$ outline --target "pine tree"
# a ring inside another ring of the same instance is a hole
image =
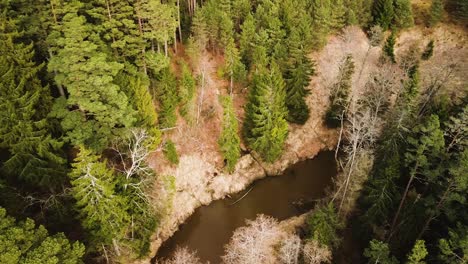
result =
[[[46,115],[51,105],[51,98],[48,92],[48,87],[43,87],[37,76],[43,65],[34,65],[34,53],[32,45],[18,44],[14,41],[22,35],[12,30],[11,23],[0,14],[0,111],[0,147],[8,150],[11,156],[3,163],[2,170],[13,178],[17,177],[33,185],[52,188],[60,186],[65,178],[65,165],[66,161],[61,150],[63,143],[52,136],[51,131],[52,127]]]
[[[394,7],[395,12],[394,21],[396,27],[401,28],[408,28],[414,25],[413,13],[412,12],[411,1],[409,0],[395,0]]]
[[[154,50],[154,45],[164,44],[164,51],[166,58],[168,55],[168,45],[170,41],[176,41],[174,38],[178,25],[176,5],[165,4],[155,0],[139,0],[136,6],[136,12],[141,22],[140,26],[140,30],[143,34],[144,39],[151,44],[152,50]]]
[[[372,12],[374,19],[374,24],[377,24],[381,26],[383,30],[388,30],[392,24],[393,18],[394,20],[395,12],[393,2],[393,0],[376,0],[374,3]]]
[[[82,258],[85,252],[84,246],[79,241],[72,243],[67,239],[63,233],[59,233],[52,236],[49,235],[47,230],[42,226],[35,227],[34,221],[28,218],[24,221],[17,221],[12,217],[8,216],[5,209],[0,207],[0,263],[7,264],[78,264],[83,263]]]
[[[115,194],[114,188],[115,184],[112,170],[108,169],[106,163],[99,160],[100,158],[84,147],[80,147],[80,152],[72,165],[73,168],[70,174],[72,186],[71,193],[76,201],[76,206],[82,226],[88,232],[88,243],[91,250],[101,250],[103,246],[114,245],[125,235],[125,224],[128,220],[128,216],[121,198]]]
[[[98,49],[98,45],[94,43],[90,26],[86,21],[85,17],[78,15],[78,9],[64,16],[60,30],[57,34],[61,35],[57,41],[59,49],[56,56],[52,57],[48,65],[49,70],[57,73],[55,80],[57,84],[62,85],[67,89],[69,96],[66,100],[62,98],[58,99],[54,111],[53,116],[60,118],[62,127],[67,132],[67,136],[74,145],[84,144],[98,151],[106,147],[110,139],[119,132],[119,128],[132,126],[134,120],[132,110],[129,106],[127,97],[114,82],[114,78],[124,65],[109,60],[106,54]],[[76,3],[71,1],[70,5]]]
[[[246,106],[246,118],[244,124],[244,135],[247,142],[252,149],[261,155],[265,161],[272,162],[279,158],[283,150],[283,146],[288,133],[288,128],[286,120],[287,113],[287,109],[285,105],[285,85],[278,68],[274,63],[270,66],[270,70],[259,68],[253,77],[252,86],[250,87],[249,100]]]
[[[332,15],[332,8],[329,0],[312,0],[311,7],[310,7],[312,19],[313,20],[312,24],[313,32],[313,44],[316,48],[320,48],[324,45],[326,41],[326,37],[333,26]]]
[[[238,133],[238,122],[234,110],[233,102],[231,97],[226,96],[221,98],[221,102],[223,106],[224,111],[222,125],[222,129],[220,137],[218,141],[219,146],[225,160],[226,166],[228,172],[233,172],[236,164],[241,155],[240,143],[240,139]]]

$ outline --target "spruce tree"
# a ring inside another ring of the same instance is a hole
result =
[[[429,23],[431,26],[435,26],[442,18],[444,7],[442,0],[432,0],[431,6],[430,9],[430,14]]]
[[[11,30],[12,23],[0,14],[0,61],[0,147],[8,150],[10,155],[3,163],[2,170],[9,176],[23,180],[35,186],[54,188],[59,186],[64,182],[66,169],[65,165],[66,161],[61,150],[63,143],[51,135],[52,126],[46,117],[51,105],[51,99],[47,87],[42,86],[37,76],[43,66],[34,64],[34,53],[32,45],[26,45],[15,42],[22,35]]]
[[[286,105],[288,109],[288,114],[287,121],[303,125],[308,120],[310,112],[309,108],[305,100],[305,98],[309,92],[307,88],[309,85],[310,79],[314,71],[312,61],[306,56],[308,55],[304,45],[300,43],[290,43],[290,54],[291,58],[287,65],[285,76],[286,88]],[[289,40],[294,42],[296,34],[292,34]]]
[[[234,85],[234,81],[240,81],[244,79],[246,74],[245,67],[240,60],[239,52],[236,46],[233,38],[230,38],[225,49],[225,64],[224,69],[225,67],[226,74],[229,78],[230,82],[230,93],[232,94],[233,87]]]
[[[408,28],[414,25],[413,13],[412,12],[411,1],[409,0],[395,0],[394,7],[395,12],[394,21],[396,27],[401,28]]]
[[[277,65],[272,63],[269,70],[261,66],[255,73],[249,93],[249,100],[246,106],[246,118],[244,124],[244,136],[249,146],[268,162],[272,162],[279,158],[283,150],[283,146],[288,133],[288,126],[286,121],[287,113],[287,109],[285,105],[285,85]]]
[[[189,67],[184,61],[180,62],[181,66],[181,76],[179,82],[179,94],[181,105],[179,110],[182,116],[186,118],[188,122],[191,122],[193,117],[195,104],[196,81],[192,74],[192,73]]]
[[[369,247],[365,249],[364,254],[364,256],[368,258],[370,263],[395,264],[399,263],[397,259],[393,256],[391,254],[388,244],[378,240],[374,239],[370,241]]]
[[[7,215],[5,209],[0,206],[0,263],[5,264],[41,264],[45,263],[50,264],[79,264],[83,263],[82,258],[85,252],[84,246],[78,241],[73,243],[67,239],[63,233],[59,233],[54,235],[49,235],[47,230],[41,225],[36,227],[34,221],[28,218],[23,221],[17,221],[12,217]]]
[[[320,244],[325,245],[331,248],[337,248],[339,245],[341,240],[338,234],[338,230],[342,228],[343,225],[337,214],[336,210],[334,207],[333,203],[328,203],[328,204],[321,206],[315,210],[306,220],[308,228],[309,234],[309,239],[317,240]]]
[[[392,31],[391,35],[388,37],[383,48],[383,50],[386,56],[388,56],[388,57],[392,63],[396,63],[396,60],[394,52],[394,47],[396,39],[395,33]]]
[[[82,226],[87,232],[89,249],[94,250],[101,251],[102,247],[117,243],[125,234],[125,224],[128,220],[128,216],[125,211],[125,207],[121,198],[115,194],[115,180],[113,176],[113,171],[107,168],[106,162],[100,161],[100,157],[94,154],[89,150],[80,146],[80,151],[73,164],[73,168],[70,174],[72,187],[70,192],[76,201],[76,206]]]
[[[176,110],[179,99],[177,96],[177,83],[176,79],[174,75],[168,67],[161,72],[155,85],[156,95],[158,99],[159,103],[159,124],[161,128],[169,128],[175,126],[176,120],[177,122]]]
[[[221,102],[224,110],[222,125],[222,129],[220,137],[218,141],[219,146],[225,160],[226,166],[228,172],[233,172],[236,164],[241,155],[240,143],[240,139],[238,133],[238,123],[234,109],[232,98],[233,97],[227,96],[221,98]]]
[[[248,66],[249,70],[252,62],[253,51],[254,47],[253,46],[253,42],[255,38],[256,30],[255,20],[253,16],[249,13],[241,26],[241,32],[239,40],[239,45],[240,45],[239,49],[243,62]]]
[[[347,55],[341,65],[339,71],[338,79],[332,88],[330,96],[330,105],[327,111],[325,116],[328,126],[333,127],[339,127],[341,124],[342,118],[345,118],[345,113],[349,102],[349,95],[351,91],[351,83],[355,68],[353,59],[351,55]]]
[[[374,3],[372,12],[374,19],[374,24],[377,24],[381,26],[383,30],[388,30],[392,24],[393,18],[394,20],[395,12],[393,2],[393,0],[376,0]]]

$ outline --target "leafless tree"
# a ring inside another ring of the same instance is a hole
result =
[[[332,257],[331,251],[328,247],[320,245],[316,240],[310,240],[304,245],[303,250],[303,254],[304,262],[307,264],[314,264],[331,263]]]
[[[298,262],[299,256],[301,249],[301,240],[298,235],[294,234],[287,236],[282,242],[279,251],[279,256],[281,263],[286,264],[297,264]]]
[[[150,149],[154,147],[154,138],[145,129],[139,128],[134,128],[129,131],[127,136],[117,142],[114,142],[113,146],[113,150],[117,152],[120,158],[120,163],[114,168],[124,174],[127,180],[136,175],[143,176],[149,175],[152,173],[152,169],[147,166],[146,161],[148,157],[154,150]]]
[[[198,257],[194,251],[190,251],[188,248],[184,247],[178,247],[174,253],[173,257],[167,260],[160,262],[160,264],[202,264],[201,260]]]
[[[234,233],[229,243],[225,248],[225,255],[222,257],[225,264],[254,264],[263,263],[261,264],[277,263],[275,255],[274,246],[284,233],[279,227],[277,220],[271,217],[263,215],[259,215],[254,221],[248,220],[246,226],[238,228]]]

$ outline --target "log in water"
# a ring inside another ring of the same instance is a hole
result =
[[[230,198],[216,201],[207,206],[200,207],[188,219],[173,236],[164,243],[156,255],[157,259],[170,257],[177,246],[187,246],[190,250],[195,250],[202,261],[208,261],[212,264],[221,263],[221,257],[224,252],[224,245],[228,243],[233,232],[236,228],[245,225],[245,219],[255,219],[258,214],[266,214],[281,220],[301,214],[313,206],[313,201],[323,197],[326,187],[330,185],[332,177],[336,174],[336,165],[333,152],[323,152],[313,159],[300,162],[287,169],[281,176],[264,178],[255,182],[244,191],[237,194]]]

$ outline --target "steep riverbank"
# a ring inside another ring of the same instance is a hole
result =
[[[309,55],[316,63],[316,75],[312,78],[309,88],[311,92],[306,99],[311,111],[311,118],[302,126],[291,125],[283,156],[273,164],[265,164],[252,154],[245,154],[240,160],[233,175],[223,172],[223,161],[218,151],[217,140],[219,134],[222,109],[218,100],[219,95],[227,94],[227,82],[218,78],[217,69],[222,61],[222,57],[205,54],[196,73],[204,73],[207,81],[203,90],[197,90],[202,114],[197,122],[190,124],[180,118],[177,125],[167,137],[174,141],[180,156],[180,162],[177,167],[171,166],[158,152],[151,158],[150,165],[161,175],[171,175],[175,177],[175,186],[176,192],[169,207],[173,209],[161,222],[152,242],[150,256],[154,256],[160,245],[174,233],[178,228],[198,207],[240,191],[244,189],[254,181],[269,175],[277,175],[293,164],[313,157],[322,150],[334,149],[338,138],[338,131],[326,128],[322,120],[328,105],[329,89],[336,77],[340,63],[346,54],[351,54],[355,62],[357,74],[353,75],[353,96],[358,96],[374,71],[378,68],[378,62],[381,55],[381,48],[377,47],[371,48],[365,33],[357,27],[349,27],[339,35],[330,37],[328,43],[323,50]],[[396,53],[403,52],[413,44],[422,49],[430,38],[444,45],[436,45],[434,53],[437,58],[439,69],[456,63],[460,66],[452,74],[452,81],[457,81],[462,74],[466,59],[465,53],[459,44],[465,41],[460,35],[460,29],[448,30],[445,25],[432,30],[417,28],[402,33],[397,42]],[[234,101],[238,118],[242,122],[244,105],[247,89],[239,87],[235,90]],[[422,83],[426,84],[432,81],[436,67],[429,63],[422,63],[421,68]],[[443,58],[449,48],[454,50],[458,58]],[[160,196],[160,189],[155,188],[154,196]],[[137,263],[149,263],[149,258],[138,261]],[[416,39],[410,37],[426,32]]]

